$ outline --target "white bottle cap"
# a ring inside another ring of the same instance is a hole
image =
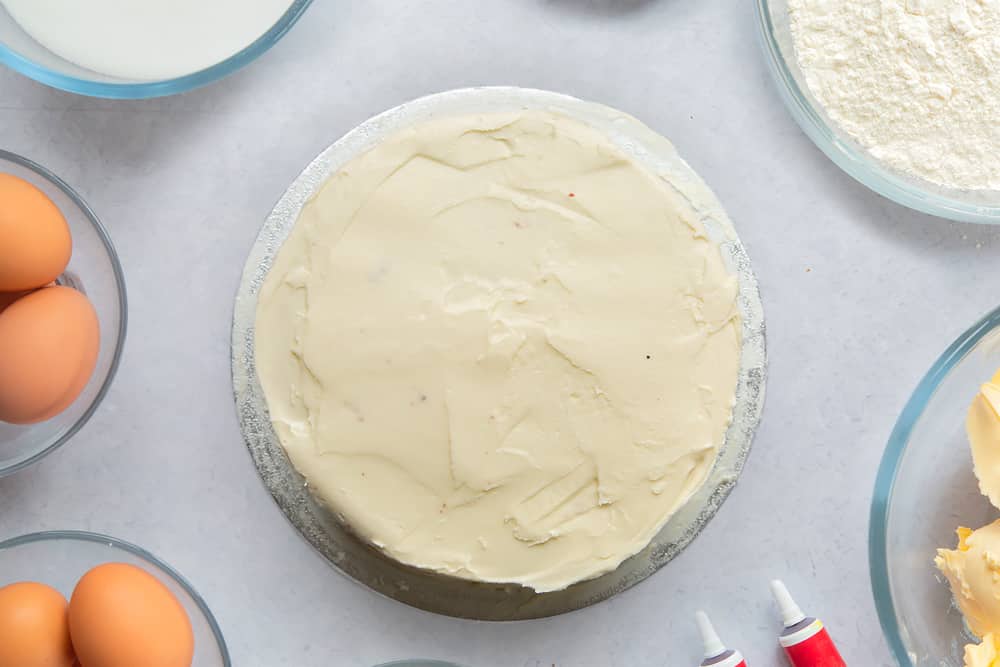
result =
[[[703,610],[696,613],[696,618],[704,646],[705,658],[713,658],[720,655],[727,650],[715,630],[707,614]]]
[[[772,593],[779,607],[782,617],[782,621],[785,627],[789,627],[804,620],[806,617],[799,607],[794,601],[785,585],[779,580],[772,580],[770,585]]]

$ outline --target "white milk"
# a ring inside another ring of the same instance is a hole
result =
[[[292,0],[0,0],[17,23],[36,40],[55,54],[82,67],[107,75],[136,80],[163,80],[196,72],[226,59],[249,45],[270,28],[292,4]]]

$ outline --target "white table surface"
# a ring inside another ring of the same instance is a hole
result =
[[[129,329],[122,368],[103,406],[73,442],[33,468],[0,481],[0,537],[60,527],[103,531],[145,546],[181,570],[208,599],[238,666],[367,666],[391,659],[419,656],[457,660],[475,667],[683,667],[701,659],[691,613],[702,607],[712,612],[720,631],[757,666],[781,664],[774,642],[779,625],[766,588],[769,577],[783,576],[803,604],[826,620],[850,665],[891,665],[875,614],[867,573],[867,517],[876,467],[894,419],[920,376],[954,336],[1000,300],[1000,230],[938,221],[884,201],[844,175],[807,140],[782,106],[760,54],[749,0],[318,0],[283,42],[250,67],[215,85],[176,98],[137,102],[91,100],[51,90],[8,71],[0,71],[0,145],[47,165],[81,192],[109,228],[124,263],[130,300]],[[315,154],[365,118],[399,103],[432,92],[479,84],[507,84],[552,89],[621,108],[670,137],[727,206],[756,265],[768,324],[769,380],[765,414],[740,483],[720,512],[688,550],[648,581],[608,602],[558,618],[512,624],[475,623],[431,615],[376,596],[336,573],[291,528],[258,479],[237,427],[230,386],[229,331],[233,299],[246,253],[274,201]]]

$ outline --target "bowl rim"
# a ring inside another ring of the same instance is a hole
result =
[[[990,206],[967,203],[955,198],[936,193],[905,180],[888,167],[840,138],[837,131],[825,121],[803,90],[788,64],[775,36],[775,27],[771,17],[771,6],[775,0],[756,0],[755,5],[760,45],[781,98],[796,122],[813,143],[844,172],[874,192],[908,208],[935,216],[960,221],[1000,225],[1000,205]]]
[[[126,337],[128,316],[126,288],[122,266],[109,234],[94,212],[79,194],[62,179],[46,168],[27,158],[0,148],[0,163],[7,161],[32,171],[58,188],[71,199],[89,221],[103,244],[110,260],[117,289],[119,318],[116,341],[107,374],[90,404],[70,428],[52,443],[28,457],[5,467],[0,466],[0,477],[12,474],[34,464],[63,445],[77,433],[89,420],[102,402],[110,387],[119,367]]]
[[[871,586],[875,604],[884,636],[897,662],[903,667],[912,667],[911,654],[906,650],[895,614],[895,607],[890,586],[887,547],[888,514],[891,508],[893,490],[902,457],[905,453],[910,436],[939,385],[957,364],[987,335],[1000,325],[1000,306],[984,316],[959,336],[939,357],[920,381],[905,405],[893,428],[884,451],[877,473],[871,505],[869,523],[869,565]]]
[[[0,42],[0,64],[6,65],[15,71],[50,87],[91,97],[118,99],[144,99],[167,96],[184,92],[207,85],[231,74],[252,62],[276,44],[293,26],[312,2],[312,0],[293,0],[292,4],[270,28],[249,45],[226,59],[199,71],[182,76],[163,80],[121,83],[113,82],[102,82],[65,74],[39,64],[20,54]]]
[[[0,551],[36,543],[50,541],[79,541],[111,546],[131,554],[153,565],[174,580],[192,598],[207,622],[216,640],[225,667],[230,667],[232,663],[226,643],[220,627],[206,602],[189,581],[175,569],[150,552],[136,545],[121,539],[98,533],[76,530],[53,530],[26,534],[0,541]]]

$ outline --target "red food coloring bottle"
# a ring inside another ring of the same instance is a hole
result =
[[[846,667],[846,663],[838,651],[824,625],[820,620],[805,615],[792,598],[784,583],[775,579],[771,584],[771,590],[781,612],[784,629],[779,637],[779,641],[792,667]]]

